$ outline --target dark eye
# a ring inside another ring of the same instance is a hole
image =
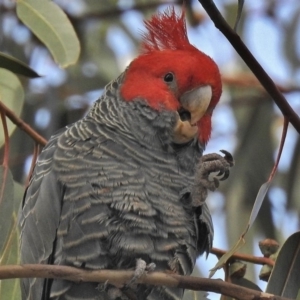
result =
[[[170,73],[167,73],[164,77],[164,81],[167,82],[172,82],[174,78],[174,75],[173,74],[169,72]]]

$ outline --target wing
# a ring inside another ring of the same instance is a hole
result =
[[[19,215],[21,258],[21,264],[30,264],[35,263],[42,264],[51,263],[52,256],[55,245],[56,233],[60,219],[63,194],[63,187],[57,181],[56,175],[52,169],[52,159],[55,151],[58,138],[65,129],[65,128],[52,137],[41,153],[36,164],[30,183],[25,193],[21,209]],[[29,278],[21,279],[21,285],[22,299],[42,299],[44,285],[48,282],[43,279]]]
[[[197,240],[197,248],[200,254],[203,254],[205,251],[208,256],[210,250],[212,247],[214,232],[213,224],[210,212],[208,207],[206,203],[203,204],[203,205],[196,208],[195,213],[195,218],[196,228],[198,229]]]

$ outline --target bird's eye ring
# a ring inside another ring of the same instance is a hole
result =
[[[172,82],[174,78],[174,77],[173,73],[170,72],[168,73],[164,76],[164,81],[167,82]]]

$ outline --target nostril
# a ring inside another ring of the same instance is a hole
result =
[[[191,119],[191,113],[189,111],[184,109],[185,108],[180,108],[178,111],[178,113],[180,117],[181,121],[190,121]]]

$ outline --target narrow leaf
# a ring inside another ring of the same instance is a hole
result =
[[[238,0],[238,9],[237,16],[234,27],[234,31],[237,31],[237,28],[239,24],[242,14],[242,12],[244,4],[244,0]]]
[[[17,0],[17,14],[24,24],[29,27],[32,32],[45,44],[53,56],[55,61],[63,68],[75,63],[78,59],[80,51],[80,45],[76,34],[69,20],[65,14],[54,2],[46,0]]]
[[[244,287],[255,290],[259,291],[263,291],[258,287],[258,285],[251,281],[246,278],[242,278],[244,277],[240,278],[231,278],[231,283]]]
[[[20,184],[16,182],[13,182],[14,187],[13,188],[13,198],[9,199],[13,206],[13,211],[11,216],[6,218],[7,220],[0,219],[0,227],[2,223],[5,220],[9,226],[10,224],[10,230],[7,237],[6,242],[0,255],[0,265],[16,264],[20,264],[19,241],[19,232],[17,223],[17,217],[20,205],[21,200],[24,193],[24,187]],[[21,300],[20,285],[19,279],[10,279],[8,280],[0,280],[0,299],[6,299]],[[13,184],[10,180],[9,185]],[[6,183],[6,188],[8,187]]]
[[[288,298],[294,299],[297,297],[300,286],[299,277],[300,279],[300,230],[289,237],[284,244],[280,250],[277,258],[267,286],[266,292],[281,296]]]
[[[215,266],[215,267],[210,270],[209,278],[210,276],[210,278],[214,275],[216,271],[224,266],[227,262],[229,258],[245,244],[245,241],[242,236],[241,236],[237,243],[227,252],[221,257]]]
[[[0,52],[0,68],[3,68],[8,70],[14,73],[22,75],[27,77],[32,78],[40,77],[37,73],[28,66],[22,62],[15,58],[2,52]]]
[[[252,209],[252,211],[247,225],[240,237],[237,243],[227,252],[223,255],[215,266],[215,267],[210,270],[209,278],[213,276],[217,270],[223,267],[231,256],[240,248],[245,244],[244,238],[250,228],[253,224],[257,216],[267,192],[275,175],[279,163],[283,148],[286,136],[288,125],[289,123],[287,118],[285,118],[281,140],[280,144],[279,149],[275,163],[267,182],[263,184],[260,188]]]
[[[247,227],[242,235],[243,237],[245,236],[247,232],[253,224],[257,216],[262,204],[266,194],[276,173],[281,156],[283,148],[285,141],[287,131],[289,122],[288,122],[287,118],[285,118],[279,149],[274,166],[268,179],[268,181],[263,184],[260,188],[257,196],[254,203],[248,223]]]
[[[12,264],[20,264],[19,245],[19,234],[17,228],[17,215],[15,211],[11,217],[12,222],[12,226],[3,254],[1,258],[1,264],[5,265]],[[0,299],[12,299],[17,300],[21,299],[20,288],[20,284],[19,279],[11,279],[5,280],[0,281]]]
[[[13,179],[11,173],[9,169],[2,166],[0,166],[0,238],[0,262],[2,261],[3,253],[6,244],[9,237],[9,233],[11,229],[12,223],[12,217],[14,209],[14,184]]]
[[[2,102],[16,114],[19,116],[22,110],[23,105],[24,101],[24,92],[21,84],[17,76],[11,72],[5,69],[0,68],[0,101]],[[9,120],[7,120],[8,132],[10,136],[14,130],[16,126]],[[4,138],[3,129],[0,129],[0,148],[4,143]]]
[[[247,233],[248,229],[252,226],[257,216],[262,204],[265,197],[271,184],[271,182],[267,181],[269,182],[265,182],[260,188],[254,203],[249,220],[248,225],[246,229],[243,234],[243,236]]]

